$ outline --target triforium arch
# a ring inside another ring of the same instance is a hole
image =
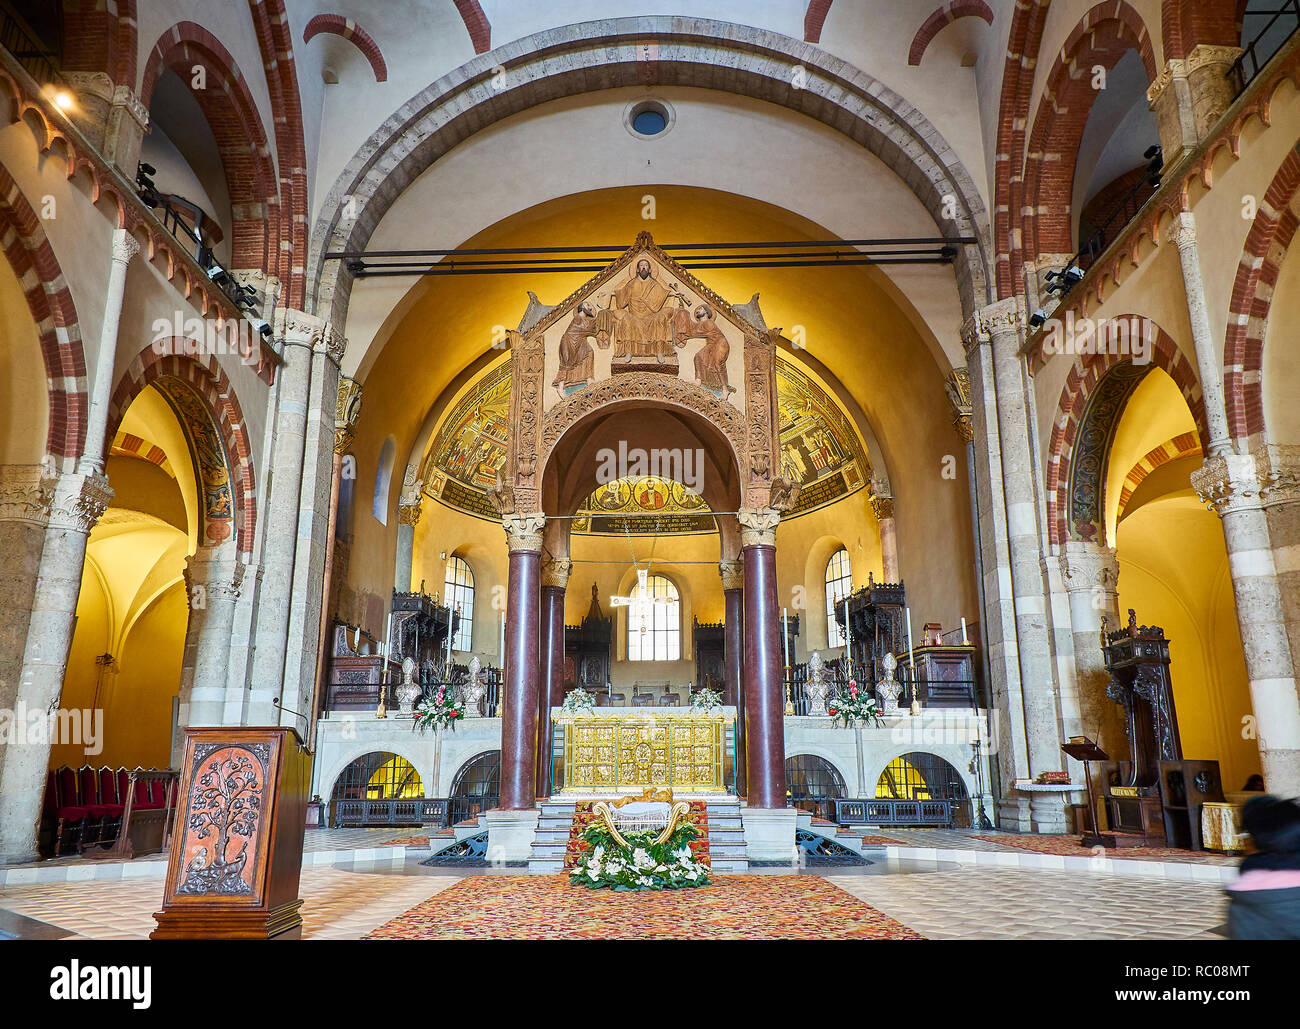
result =
[[[1224,391],[1229,429],[1235,443],[1247,445],[1265,431],[1262,375],[1264,346],[1272,301],[1279,273],[1300,224],[1300,145],[1289,151],[1266,191],[1246,239],[1232,291],[1224,359]]]
[[[247,556],[252,552],[256,521],[256,479],[240,402],[228,378],[214,356],[204,362],[186,353],[188,341],[172,339],[146,347],[125,367],[115,388],[109,406],[107,439],[111,442],[131,402],[147,386],[152,385],[164,396],[184,431],[199,482],[199,545],[218,546],[234,536],[239,554]]]
[[[1149,319],[1124,314],[1111,322],[1133,324],[1143,335],[1143,345],[1150,356],[1150,364],[1138,365],[1128,356],[1113,353],[1097,355],[1087,362],[1080,357],[1067,376],[1053,424],[1047,470],[1047,495],[1049,542],[1057,548],[1072,540],[1106,543],[1103,494],[1110,443],[1129,396],[1151,368],[1160,368],[1172,378],[1187,403],[1202,440],[1207,439],[1204,402],[1195,369],[1166,331]]]
[[[1029,137],[1025,171],[1024,239],[1025,261],[1033,262],[1042,254],[1074,253],[1072,226],[1075,160],[1094,103],[1099,95],[1093,79],[1098,67],[1111,71],[1128,50],[1139,52],[1150,83],[1156,79],[1157,71],[1152,41],[1139,13],[1122,0],[1108,0],[1093,7],[1072,30],[1050,70]]]
[[[38,333],[47,383],[49,410],[47,452],[56,458],[78,458],[84,450],[87,412],[87,386],[86,367],[78,316],[67,281],[39,219],[4,166],[0,164],[0,243],[23,292]]]
[[[563,97],[622,86],[647,85],[647,63],[637,58],[646,38],[658,39],[658,59],[649,68],[655,84],[720,89],[778,104],[814,118],[866,147],[908,183],[935,221],[953,234],[978,239],[977,244],[960,247],[954,263],[963,309],[968,313],[988,302],[992,259],[985,228],[986,210],[973,179],[934,126],[902,98],[869,75],[787,36],[748,26],[701,19],[647,17],[588,22],[551,29],[476,58],[436,81],[406,104],[363,144],[328,193],[314,227],[307,276],[310,308],[342,324],[353,280],[343,261],[325,259],[330,251],[361,251],[399,195],[438,159],[477,131],[528,108]]]

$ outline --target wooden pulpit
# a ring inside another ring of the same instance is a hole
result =
[[[151,939],[295,939],[301,936],[299,885],[312,760],[293,728],[228,726],[187,728],[162,910],[154,915],[158,925]]]

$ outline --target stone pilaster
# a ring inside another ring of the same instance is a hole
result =
[[[251,724],[280,724],[280,714],[270,700],[282,697],[291,614],[292,591],[285,585],[295,583],[295,562],[299,532],[309,412],[313,395],[313,352],[319,347],[340,345],[330,323],[291,308],[277,311],[273,330],[285,363],[277,371],[269,424],[273,426],[269,493],[265,504],[266,520],[263,575],[272,588],[258,591],[253,659],[250,682],[257,695],[246,714]],[[308,532],[312,522],[311,508],[303,511]],[[332,422],[334,405],[329,408]]]
[[[878,473],[872,476],[869,487],[868,499],[879,524],[881,539],[883,580],[888,583],[900,582],[899,573],[896,528],[892,490],[888,478]]]
[[[50,505],[18,685],[17,700],[28,711],[48,711],[58,706],[65,675],[89,534],[114,496],[105,475],[77,473],[62,474],[52,485]],[[0,863],[18,863],[35,859],[37,834],[49,755],[50,743],[29,741],[4,747],[0,769]]]
[[[1193,150],[1208,137],[1210,131],[1235,99],[1238,85],[1230,75],[1231,67],[1243,51],[1237,47],[1201,44],[1195,47],[1186,59],[1169,60],[1147,92],[1148,105],[1155,114],[1166,167],[1170,167],[1187,152]]]
[[[1276,448],[1262,446],[1250,455],[1222,454],[1208,458],[1203,467],[1192,474],[1192,484],[1201,500],[1221,516],[1247,672],[1264,777],[1270,792],[1283,797],[1300,797],[1300,699],[1281,583],[1294,588],[1294,550],[1291,546],[1275,552],[1270,533],[1268,509],[1287,508],[1278,514],[1279,522],[1292,520],[1300,490],[1295,464],[1287,462]]]
[[[240,594],[245,567],[238,559],[232,541],[216,546],[201,546],[187,561],[185,572],[189,617],[182,661],[179,703],[179,723],[181,727],[223,724],[226,709],[229,663],[236,602]],[[173,752],[173,767],[180,757],[179,749]]]
[[[1170,227],[1170,232],[1179,252],[1194,345],[1198,374],[1201,384],[1209,437],[1205,451],[1211,455],[1223,453],[1231,447],[1221,373],[1206,299],[1195,218],[1191,211],[1183,211]]]
[[[416,465],[408,465],[404,477],[398,508],[397,542],[394,573],[394,588],[404,593],[411,589],[413,561],[414,532],[422,513],[423,491],[423,482],[417,478],[418,472]]]
[[[1067,735],[1085,734],[1111,754],[1123,754],[1126,748],[1123,711],[1106,693],[1109,680],[1101,647],[1103,620],[1108,631],[1115,631],[1120,624],[1117,590],[1119,567],[1114,549],[1094,543],[1071,541],[1066,543],[1060,559],[1061,577],[1068,597],[1076,679],[1078,684],[1080,724],[1077,728],[1066,725]]]
[[[88,409],[84,450],[78,466],[79,470],[87,475],[104,471],[108,409],[115,377],[115,361],[127,270],[130,260],[140,249],[139,243],[127,229],[115,229],[112,235],[110,269],[106,292],[104,315],[97,349]]]
[[[964,332],[973,385],[990,392],[987,376],[991,372],[995,411],[985,412],[996,419],[999,452],[997,463],[988,465],[989,482],[1001,478],[1003,511],[990,510],[991,531],[1006,534],[1006,556],[995,552],[993,566],[985,564],[986,603],[1002,608],[997,614],[989,611],[989,622],[1001,617],[999,631],[1004,667],[994,666],[994,697],[999,732],[998,747],[1012,747],[1009,753],[998,751],[1005,798],[1001,810],[1002,828],[1046,832],[1064,831],[1063,801],[1059,795],[1034,795],[1027,806],[1010,789],[1013,779],[1061,769],[1059,715],[1041,555],[1033,463],[1030,448],[1032,410],[1028,406],[1023,359],[1019,356],[1026,319],[1018,299],[1012,298],[979,310]],[[1019,672],[1019,698],[1012,696],[1008,667],[1014,662]],[[1006,694],[997,679],[999,671],[1008,676]],[[1009,621],[1005,607],[1009,601],[1012,617]],[[1024,757],[1014,753],[1023,746]]]
[[[43,465],[0,465],[0,553],[5,557],[0,562],[0,709],[12,710],[16,700],[24,650],[36,587],[44,538],[53,497],[53,480],[45,477]],[[7,744],[0,738],[0,756]]]

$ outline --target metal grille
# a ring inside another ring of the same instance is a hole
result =
[[[371,800],[386,800],[404,798],[420,798],[423,794],[423,785],[414,767],[399,755],[389,752],[371,752],[356,759],[345,768],[336,781],[331,796],[331,806],[335,809],[340,801]]]
[[[876,794],[878,798],[917,801],[950,801],[955,825],[964,820],[968,814],[966,802],[968,796],[965,785],[956,769],[946,761],[933,754],[922,752],[910,752],[895,759],[886,767],[877,783]]]
[[[822,758],[811,755],[794,755],[786,759],[786,777],[791,805],[825,819],[832,820],[834,812],[834,800],[846,797],[846,788],[843,778],[835,767]]]
[[[454,777],[449,805],[449,821],[453,825],[474,817],[495,806],[499,798],[501,751],[495,750],[479,754],[464,764]]]

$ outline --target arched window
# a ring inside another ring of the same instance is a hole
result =
[[[445,601],[453,612],[459,611],[460,619],[456,630],[452,638],[452,650],[467,651],[472,650],[472,628],[474,604],[474,576],[469,566],[462,558],[454,556],[447,563],[444,584],[444,593]]]
[[[396,451],[394,438],[390,436],[385,442],[381,450],[375,482],[372,509],[373,516],[382,524],[387,525],[389,492]]]
[[[629,661],[676,661],[681,659],[680,606],[678,590],[670,580],[662,576],[648,576],[644,595],[638,595],[639,586],[634,588],[634,595],[641,603],[628,607],[628,641],[627,652]]]
[[[454,777],[450,793],[449,810],[450,823],[454,825],[493,807],[499,799],[501,751],[495,750],[478,754],[463,764]]]
[[[836,608],[842,606],[844,600],[852,590],[852,579],[850,562],[847,550],[841,547],[828,561],[825,574],[825,592],[828,635],[828,647],[842,646],[846,643],[844,627],[836,621]]]
[[[792,806],[810,812],[819,817],[830,819],[834,817],[834,800],[846,798],[847,792],[843,777],[831,763],[814,755],[801,754],[788,757],[785,764],[787,782]]]

